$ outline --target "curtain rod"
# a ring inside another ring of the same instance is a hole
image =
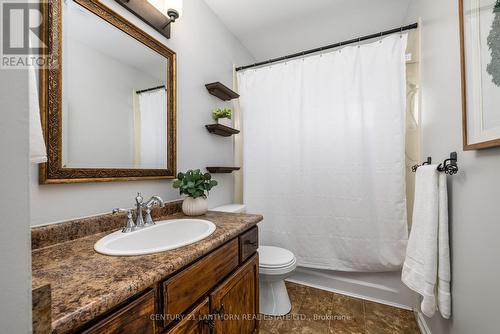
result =
[[[234,70],[238,71],[263,65],[265,65],[289,59],[319,52],[326,50],[340,47],[351,44],[357,43],[371,39],[388,35],[418,28],[418,22],[413,24],[409,25],[398,28],[396,28],[378,33],[365,36],[333,44],[304,51],[280,57],[267,60],[249,65],[238,67]]]
[[[142,90],[140,90],[136,91],[136,94],[140,94],[146,92],[159,89],[164,88],[166,89],[166,86],[164,85],[160,86],[159,86],[146,89]]]

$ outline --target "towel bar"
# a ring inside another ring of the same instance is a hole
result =
[[[458,161],[457,156],[457,152],[451,152],[449,158],[444,160],[444,162],[438,165],[437,170],[441,172],[443,172],[449,175],[453,175],[457,174],[458,170],[459,170],[457,162]],[[428,156],[427,160],[420,165],[417,164],[412,167],[412,172],[416,172],[418,168],[424,165],[430,165],[432,162],[432,158]]]

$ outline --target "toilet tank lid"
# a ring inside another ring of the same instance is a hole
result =
[[[213,211],[227,212],[234,213],[241,213],[245,212],[246,208],[246,205],[242,204],[227,204],[211,209]]]

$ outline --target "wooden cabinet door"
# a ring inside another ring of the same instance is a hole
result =
[[[87,330],[83,331],[83,334],[116,334],[131,333],[152,334],[156,334],[155,322],[151,319],[151,315],[155,314],[155,295],[154,290],[150,290],[150,291],[128,304],[121,309],[112,314]]]
[[[258,308],[259,302],[258,298],[259,294],[258,285],[258,254],[254,254],[247,262],[220,285],[210,294],[211,304],[211,313],[215,315],[215,334],[246,334],[253,333],[258,327]]]
[[[166,334],[210,334],[210,329],[209,325],[207,321],[210,315],[209,312],[209,301],[206,297],[202,302],[197,305],[177,324],[169,330]]]

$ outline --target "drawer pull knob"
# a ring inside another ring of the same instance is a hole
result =
[[[221,306],[219,310],[218,310],[214,312],[216,313],[207,315],[203,321],[203,323],[209,327],[209,333],[211,334],[214,332],[215,326],[215,321],[217,317],[220,321],[224,321],[225,314],[224,305],[225,304],[221,304]]]
[[[224,304],[221,304],[220,310],[216,311],[216,313],[221,321],[224,321],[225,315]]]

